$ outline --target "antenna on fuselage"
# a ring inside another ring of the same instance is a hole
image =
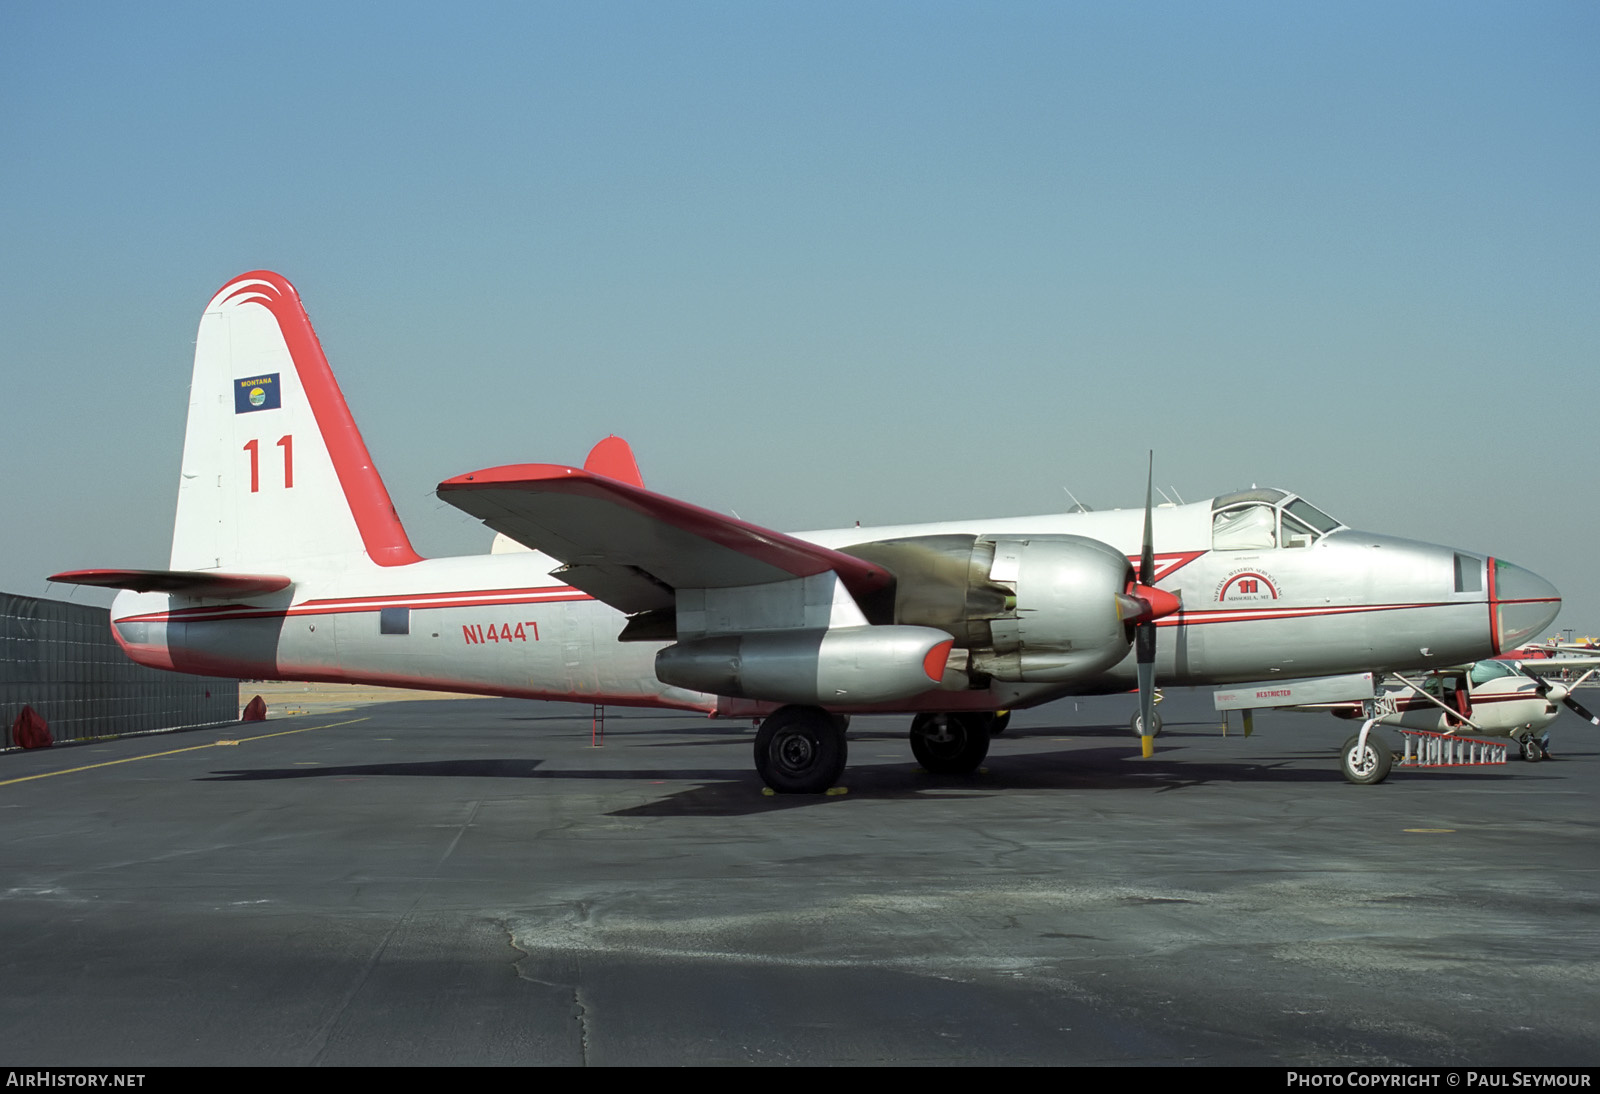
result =
[[[1092,512],[1092,509],[1079,501],[1072,492],[1063,485],[1062,489],[1074,503],[1072,508],[1067,511],[1070,513],[1085,513]]]

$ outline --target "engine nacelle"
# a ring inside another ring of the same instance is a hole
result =
[[[1061,682],[1089,677],[1119,663],[1127,654],[1133,636],[1125,616],[1134,569],[1125,556],[1101,541],[1067,534],[1021,537],[928,536],[863,544],[845,548],[846,552],[880,564],[896,576],[895,586],[876,602],[863,605],[870,619],[938,628],[956,637],[958,645],[970,651],[970,670],[1009,682]]]
[[[1120,600],[1134,575],[1127,558],[1101,541],[1064,535],[996,540],[991,580],[1009,579],[1016,590],[1015,615],[991,621],[991,649],[973,652],[972,665],[977,670],[1007,681],[1056,682],[1089,677],[1116,664],[1127,655],[1131,639]]]
[[[887,625],[763,632],[708,637],[681,642],[658,651],[655,666],[659,680],[678,687],[732,697],[813,705],[876,703],[908,698],[939,686],[953,643],[951,635],[928,627]]]

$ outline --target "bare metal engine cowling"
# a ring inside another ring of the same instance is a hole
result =
[[[868,626],[822,629],[802,629],[713,636],[683,641],[663,649],[656,655],[655,670],[660,681],[676,686],[720,695],[776,702],[809,704],[874,703],[904,699],[938,686],[952,643],[950,634],[922,626]]]
[[[969,670],[1008,682],[1064,682],[1093,676],[1122,660],[1130,648],[1131,630],[1123,620],[1133,569],[1126,557],[1102,541],[1071,535],[1040,535],[1024,537],[946,535],[882,541],[843,548],[845,552],[881,565],[895,575],[895,585],[863,608],[872,620],[937,628],[955,636],[957,646],[969,651]]]

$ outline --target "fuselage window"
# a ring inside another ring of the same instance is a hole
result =
[[[1472,556],[1458,553],[1454,555],[1455,583],[1455,592],[1482,592],[1482,560]]]
[[[1275,547],[1276,509],[1271,505],[1255,504],[1224,510],[1215,514],[1213,524],[1213,548],[1219,550],[1268,549]]]

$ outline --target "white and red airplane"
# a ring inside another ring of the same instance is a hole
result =
[[[1381,696],[1383,711],[1375,719],[1373,725],[1482,738],[1508,738],[1516,743],[1524,760],[1537,762],[1549,755],[1549,737],[1541,732],[1557,719],[1562,704],[1591,724],[1600,725],[1600,719],[1577,701],[1572,693],[1600,669],[1600,655],[1522,660],[1502,657],[1467,665],[1432,669],[1417,679],[1406,674],[1398,686],[1385,687]],[[1301,705],[1291,709],[1328,711],[1341,718],[1360,719],[1367,711],[1360,701]],[[1574,680],[1562,681],[1550,678],[1559,672],[1580,673]]]
[[[1493,657],[1544,630],[1560,609],[1557,590],[1534,574],[1489,556],[1353,530],[1288,491],[1253,490],[1182,505],[1107,511],[784,535],[646,490],[626,443],[609,437],[581,468],[536,464],[492,468],[444,480],[437,494],[530,550],[424,560],[411,547],[294,288],[280,275],[259,270],[231,280],[207,304],[199,328],[169,570],[75,570],[52,579],[122,589],[110,611],[115,638],[134,661],[175,671],[246,678],[357,682],[529,698],[676,708],[763,719],[755,744],[756,769],[779,792],[821,792],[838,780],[846,761],[845,716],[862,711],[912,713],[911,747],[924,766],[939,772],[971,772],[984,759],[995,714],[1071,695],[1140,691],[1135,723],[1149,752],[1154,684],[1199,685],[1452,665]]]

